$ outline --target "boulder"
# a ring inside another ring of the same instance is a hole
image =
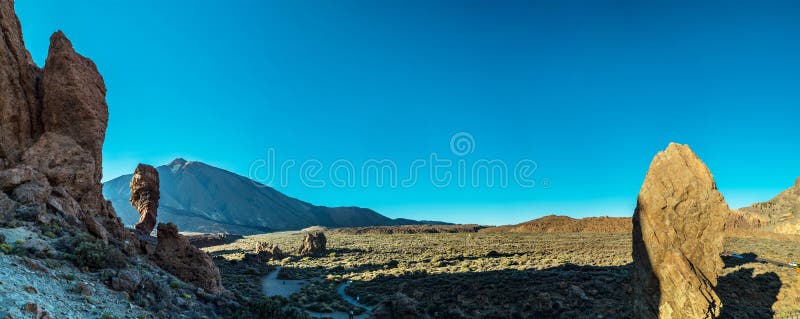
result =
[[[164,224],[162,223],[157,226],[157,242],[155,254],[155,261],[160,267],[176,276],[185,282],[193,284],[203,289],[208,292],[215,294],[223,291],[221,284],[221,278],[219,270],[213,262],[210,256],[201,250],[191,245],[187,239],[179,233],[176,225],[172,223]]]
[[[140,287],[142,283],[142,279],[140,275],[137,271],[133,270],[119,270],[114,276],[110,278],[110,285],[112,289],[119,291],[123,291],[127,292],[131,294],[136,291]]]
[[[13,217],[18,207],[18,203],[9,198],[4,192],[0,192],[0,223],[4,223],[10,221]]]
[[[299,252],[300,255],[316,255],[325,252],[326,248],[326,244],[327,240],[323,232],[306,232],[304,239],[300,247]]]
[[[160,197],[159,188],[159,175],[156,169],[152,166],[144,164],[139,164],[136,169],[130,183],[131,196],[130,203],[136,208],[140,215],[140,219],[135,226],[135,230],[148,234],[152,231],[156,224],[157,218],[157,211]]]
[[[17,202],[26,205],[32,205],[44,202],[51,192],[51,188],[45,176],[27,165],[18,165],[16,167],[0,171],[0,190],[6,192],[10,192],[11,198]]]
[[[58,186],[53,189],[47,201],[47,205],[55,211],[59,212],[65,216],[71,217],[75,220],[79,220],[82,216],[81,208],[78,203],[66,190],[63,186]]]
[[[0,171],[0,191],[6,192],[10,192],[18,186],[31,181],[43,181],[44,176],[35,170],[31,166],[25,165],[21,165]]]
[[[640,191],[633,219],[633,253],[632,292],[633,312],[640,318],[716,318],[722,306],[720,299],[714,291],[717,281],[717,276],[723,265],[720,255],[723,251],[723,229],[729,208],[717,188],[712,175],[706,166],[688,146],[671,143],[666,150],[658,153],[653,160]]]
[[[376,306],[372,312],[370,318],[377,319],[413,319],[430,318],[418,309],[418,302],[412,299],[403,293],[398,292],[393,295],[385,299]]]

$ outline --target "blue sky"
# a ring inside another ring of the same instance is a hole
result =
[[[274,185],[282,192],[319,205],[364,205],[392,217],[495,224],[516,223],[547,214],[631,216],[637,193],[652,156],[672,141],[689,144],[710,167],[723,193],[733,208],[768,199],[791,185],[800,174],[798,121],[800,96],[800,22],[796,17],[798,3],[761,1],[649,1],[645,2],[557,1],[167,1],[99,1],[63,2],[17,1],[26,43],[38,65],[44,63],[50,33],[62,28],[79,52],[95,60],[107,83],[110,119],[104,151],[105,179],[132,172],[137,162],[164,164],[177,157],[201,161],[248,176],[253,163],[265,159],[268,149],[274,149],[277,161],[315,159],[327,166],[341,159],[358,165],[370,159],[390,159],[402,168],[433,153],[455,160],[497,159],[510,165],[524,159],[535,161],[537,187],[436,187],[424,179],[411,188],[367,187],[306,187],[292,172],[286,185]],[[474,136],[474,151],[461,157],[450,152],[450,137],[461,131]]]

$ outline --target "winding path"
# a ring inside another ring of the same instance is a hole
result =
[[[285,280],[277,278],[278,274],[282,267],[277,267],[274,271],[270,273],[262,279],[262,291],[267,296],[281,296],[286,297],[301,290],[302,287],[306,284],[308,280]]]
[[[309,280],[285,280],[277,278],[278,274],[282,267],[275,267],[277,268],[262,279],[262,290],[265,296],[281,296],[286,297],[301,290]],[[345,293],[345,289],[351,284],[351,280],[341,284],[337,288],[337,293],[347,302],[356,307],[364,308],[368,311],[363,314],[354,316],[355,319],[366,319],[373,308],[362,304],[355,299],[349,296]],[[349,319],[349,315],[344,312],[340,312],[322,313],[310,311],[306,311],[311,317],[318,318]]]

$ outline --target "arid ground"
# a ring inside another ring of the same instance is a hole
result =
[[[295,252],[302,241],[302,233],[287,232],[248,236],[229,244],[207,247],[222,270],[224,286],[241,293],[259,295],[261,291],[259,278],[278,266],[282,267],[279,278],[292,279],[311,279],[306,287],[287,298],[274,301],[315,312],[350,311],[362,313],[365,309],[355,309],[335,292],[342,282],[353,280],[345,293],[371,306],[400,291],[417,301],[421,311],[433,318],[631,318],[629,277],[631,258],[631,233],[491,233],[487,232],[396,234],[353,234],[341,231],[328,231],[328,253],[317,257],[288,257],[281,260],[255,265],[238,262],[260,242],[276,243],[287,253]],[[757,261],[763,259],[784,262],[800,259],[800,237],[747,233],[730,234],[725,243],[726,251],[744,254],[741,258],[724,256],[725,265],[717,290],[723,302],[722,316],[728,318],[778,318],[800,310],[800,287],[796,270],[791,267]]]

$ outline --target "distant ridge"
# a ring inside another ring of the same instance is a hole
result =
[[[160,194],[158,222],[175,222],[181,231],[230,233],[243,235],[286,230],[297,230],[316,225],[332,228],[345,227],[411,225],[426,223],[445,224],[434,222],[422,222],[406,219],[391,219],[370,209],[357,207],[333,207],[317,206],[285,195],[270,187],[231,172],[199,162],[177,158],[168,164],[157,167],[160,177]],[[112,204],[125,225],[134,225],[139,217],[138,212],[129,204],[130,192],[129,185],[132,174],[120,176],[103,184],[103,194]]]
[[[506,232],[529,233],[601,233],[624,232],[631,232],[632,228],[632,220],[628,217],[590,217],[577,219],[566,216],[550,215],[515,225],[500,226],[483,229],[482,232]]]

